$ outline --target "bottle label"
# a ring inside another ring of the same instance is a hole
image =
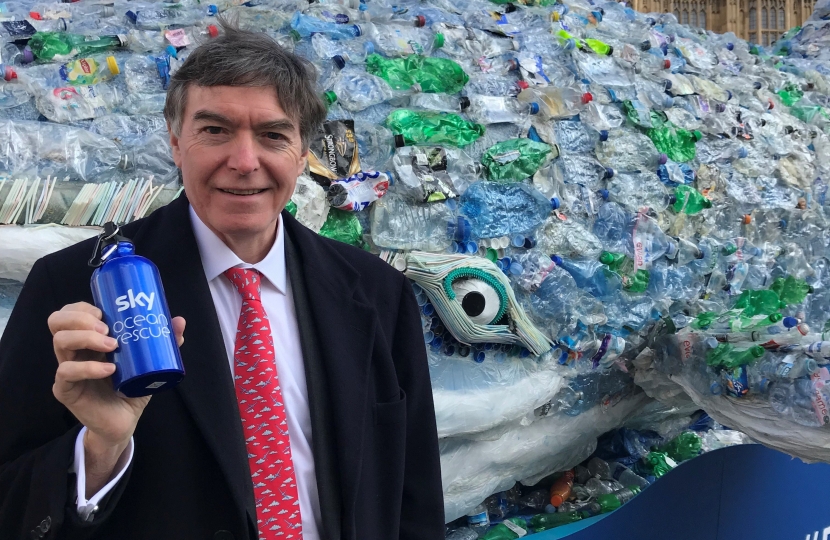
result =
[[[724,379],[726,383],[726,390],[727,394],[733,397],[743,397],[748,393],[749,389],[747,374],[745,366],[740,366],[732,370],[728,370],[724,371]]]
[[[468,524],[473,527],[480,526],[485,526],[489,523],[489,519],[488,515],[486,511],[473,515],[467,517]]]
[[[651,241],[651,237],[647,234],[643,234],[642,229],[643,222],[648,219],[641,211],[638,215],[633,231],[634,255],[634,270],[636,271],[642,268],[647,268],[651,266],[651,254],[652,250]]]
[[[148,294],[141,291],[137,292],[133,289],[128,289],[127,294],[117,297],[115,301],[117,308],[115,316],[116,320],[111,325],[112,337],[116,339],[119,343],[124,345],[150,339],[169,339],[171,335],[170,324],[167,318],[160,310],[155,291]],[[157,308],[155,313],[153,308]]]
[[[830,420],[830,404],[827,400],[827,392],[823,390],[830,384],[830,372],[827,367],[823,367],[811,375],[811,379],[814,387],[812,399],[813,410],[820,425],[826,425]]]
[[[91,58],[80,58],[62,65],[59,69],[61,79],[66,82],[73,85],[84,85],[93,84],[99,81],[99,66],[95,60]]]
[[[176,29],[174,30],[167,30],[164,34],[166,39],[175,47],[185,47],[191,44],[191,43],[184,29]]]
[[[518,525],[508,520],[504,520],[503,524],[520,538],[521,538],[527,535],[527,531]]]

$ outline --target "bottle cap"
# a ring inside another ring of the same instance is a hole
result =
[[[726,108],[725,104],[719,103],[717,103],[715,108],[716,110],[716,112],[721,113],[725,112]]]
[[[38,21],[42,20],[42,18],[41,14],[35,11],[30,11],[29,13],[29,17],[35,20],[39,20]]]
[[[608,139],[609,134],[608,130],[600,130],[599,133],[599,140],[603,142],[607,141]]]
[[[174,58],[177,58],[178,50],[171,44],[166,47],[165,52],[170,56]]]
[[[726,44],[726,46],[727,50],[732,51],[734,48],[734,44],[730,42]]]
[[[509,267],[509,272],[511,275],[518,276],[522,274],[523,272],[523,268],[521,264],[517,262],[512,262]]]
[[[415,26],[421,28],[419,27],[424,27],[426,24],[426,18],[422,15],[417,15],[415,19]]]
[[[469,241],[465,243],[465,250],[467,254],[474,254],[478,252],[479,248],[478,244],[474,241]]]
[[[34,61],[34,56],[33,52],[29,46],[28,45],[24,47],[23,52],[22,63],[26,64],[30,63]]]
[[[333,63],[337,66],[337,68],[342,70],[346,65],[346,61],[344,57],[341,55],[335,55],[332,59]]]
[[[337,96],[335,92],[331,91],[326,91],[323,96],[325,101],[326,101],[329,106],[333,104],[337,101]]]
[[[664,98],[664,102],[663,104],[666,109],[670,108],[674,106],[674,99],[672,96],[666,95]]]
[[[585,92],[582,96],[581,100],[582,104],[586,104],[592,101],[593,97],[591,93],[589,92]]]
[[[459,104],[462,111],[465,110],[470,107],[471,103],[469,97],[465,96],[462,96],[459,100]]]
[[[741,159],[746,158],[748,155],[748,151],[745,147],[741,147],[738,152],[738,157]]]
[[[665,164],[668,160],[668,156],[666,154],[662,153],[661,153],[659,157],[658,161],[661,165]]]
[[[4,80],[6,81],[10,81],[17,78],[17,74],[16,72],[12,67],[8,66],[4,66]]]
[[[609,179],[614,177],[615,173],[615,172],[612,168],[608,167],[606,167],[603,179]]]
[[[645,52],[651,49],[651,44],[649,40],[644,40],[646,41],[641,42],[639,47],[641,51]]]
[[[609,265],[614,262],[614,256],[610,253],[606,251],[602,253],[599,259],[599,260],[602,264]]]
[[[433,43],[434,49],[438,49],[443,47],[445,42],[445,38],[444,34],[439,32],[435,35]]]
[[[696,142],[701,140],[703,136],[700,130],[694,130],[692,133],[693,136]]]
[[[559,22],[560,18],[560,13],[557,11],[553,11],[551,14],[551,18],[552,22]]]
[[[115,15],[115,11],[114,7],[110,6],[103,6],[102,10],[101,17],[105,18],[114,16]]]
[[[562,265],[564,261],[563,260],[560,256],[556,255],[551,255],[551,261],[558,266]]]
[[[559,494],[552,494],[550,500],[552,506],[557,507],[561,506],[564,501],[564,498]]]
[[[600,10],[594,11],[591,12],[597,22],[602,22],[603,16],[603,11],[601,8]]]
[[[535,102],[531,102],[533,103],[530,103],[530,113],[531,115],[535,115],[539,113],[540,107],[539,109],[539,104]]]
[[[785,134],[792,134],[795,130],[793,127],[793,126],[788,125],[784,127],[784,130]]]
[[[597,193],[603,200],[607,200],[610,194],[608,190],[603,188],[598,190]]]
[[[552,210],[556,210],[561,207],[561,203],[558,197],[554,197],[550,199],[551,204],[551,208]]]
[[[752,218],[751,214],[745,214],[742,219],[742,224],[749,225],[747,224],[751,224],[752,220]]]
[[[515,84],[522,90],[529,88],[529,84],[525,81],[524,80],[520,80]]]
[[[353,25],[354,33],[355,33],[355,37],[360,37],[363,33],[362,28],[358,25]]]
[[[523,246],[525,242],[525,238],[524,236],[519,234],[520,235],[514,235],[511,240],[513,247],[517,247],[518,248]]]
[[[114,56],[107,56],[106,59],[107,65],[110,71],[114,75],[119,75],[120,71],[118,64]]]
[[[757,90],[759,90],[762,88],[762,84],[758,81],[757,81],[753,83],[753,87]]]
[[[218,37],[219,33],[218,28],[214,25],[212,24],[207,26],[208,35],[212,38]]]
[[[401,134],[397,134],[395,135],[394,136],[394,143],[396,148],[401,148],[405,146],[406,146],[405,137]]]
[[[612,56],[614,51],[614,50],[613,46],[608,46],[608,50],[606,54],[606,56]]]
[[[219,11],[217,6],[212,4],[208,6],[208,14],[209,16],[213,16],[218,15]]]
[[[662,43],[660,46],[660,48],[664,56],[668,54],[668,46],[666,43]]]
[[[727,101],[731,100],[733,96],[732,92],[729,90],[727,90]]]
[[[664,79],[665,83],[664,81],[665,90],[670,90],[672,87],[672,81],[668,79]]]
[[[795,317],[787,316],[782,321],[783,326],[786,328],[792,328],[798,325],[799,324],[799,320]]]
[[[125,15],[133,24],[136,24],[137,18],[137,17],[136,13],[130,10],[128,10]]]
[[[663,68],[666,69],[670,69],[671,67],[671,63],[670,59],[664,59],[663,64]]]
[[[721,383],[718,381],[714,381],[713,383],[712,381],[710,388],[710,392],[714,395],[718,395],[722,394],[723,390]]]
[[[517,7],[513,4],[509,3],[504,6],[504,12],[507,13],[512,13],[516,11],[517,11]]]
[[[524,249],[531,249],[537,246],[537,242],[534,238],[530,237],[525,237],[525,240],[523,245]]]

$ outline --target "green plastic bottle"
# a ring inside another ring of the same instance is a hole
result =
[[[674,202],[671,208],[677,213],[684,213],[689,215],[693,215],[698,213],[705,209],[711,208],[712,204],[711,201],[694,188],[686,185],[681,185],[676,188],[674,196]]]
[[[691,322],[690,326],[695,329],[705,329],[709,327],[715,320],[719,318],[719,314],[715,312],[702,312]]]
[[[528,522],[531,528],[538,532],[550,529],[563,525],[576,522],[584,519],[585,515],[581,512],[573,511],[575,512],[562,512],[541,514],[533,517]]]
[[[648,287],[650,279],[650,274],[647,270],[643,269],[634,270],[634,260],[624,254],[604,251],[599,258],[600,262],[608,266],[610,270],[620,275],[624,289],[630,292],[644,292]]]
[[[658,151],[666,154],[668,158],[676,162],[688,162],[695,158],[696,151],[695,143],[703,137],[699,130],[689,131],[675,126],[669,122],[667,122],[661,126],[648,129],[646,133],[654,144]]]
[[[398,109],[389,114],[386,120],[386,126],[396,135],[402,136],[405,145],[429,144],[446,144],[459,147],[463,147],[473,143],[485,133],[485,126],[465,120],[457,114],[416,111],[405,109]]]
[[[528,524],[523,518],[509,518],[503,522],[494,526],[485,534],[478,540],[513,540],[521,537],[528,533]],[[511,525],[504,524],[509,522]]]
[[[489,148],[481,158],[484,171],[488,179],[492,181],[513,182],[521,181],[534,175],[539,168],[546,162],[552,150],[550,145],[525,138],[516,138],[500,142]]]
[[[752,317],[759,314],[768,315],[775,313],[786,307],[786,303],[782,302],[776,291],[771,289],[765,290],[743,290],[733,308],[744,310],[740,313],[742,317]]]
[[[669,458],[665,452],[655,451],[651,451],[643,459],[646,469],[656,478],[660,478],[671,470],[676,466],[675,462]]]
[[[385,58],[377,54],[371,54],[366,59],[366,69],[368,73],[378,76],[386,80],[393,89],[400,90],[407,90],[417,85],[423,93],[443,93],[454,94],[459,92],[469,80],[468,76],[458,64],[450,59],[417,55],[411,55],[400,58]]]
[[[743,316],[743,315],[738,318],[733,331],[742,331],[755,330],[763,328],[779,322],[784,318],[782,314],[777,312],[766,316],[758,315],[751,317]]]
[[[559,29],[555,34],[559,39],[560,43],[564,44],[569,41],[574,40],[575,46],[582,50],[588,48],[598,55],[609,56],[613,54],[613,47],[599,40],[591,38],[580,39],[563,29]]]
[[[612,493],[600,495],[596,499],[602,509],[603,513],[606,513],[615,510],[635,497],[641,491],[639,487],[631,486],[620,489]]]
[[[37,59],[50,61],[54,59],[63,60],[79,55],[88,55],[98,53],[125,46],[125,43],[121,37],[114,35],[95,38],[90,36],[60,32],[38,32],[33,35],[28,44]]]
[[[793,106],[797,102],[802,98],[804,93],[799,86],[793,83],[788,83],[780,90],[777,93],[783,104],[789,107]]]
[[[363,232],[362,226],[355,213],[334,208],[330,208],[326,221],[319,232],[321,236],[359,247],[363,246],[362,236]]]
[[[813,288],[804,281],[789,275],[785,278],[776,278],[768,289],[776,292],[782,302],[788,305],[794,305],[801,304],[805,299],[807,295],[813,292]]]
[[[696,433],[688,431],[681,434],[657,449],[660,452],[664,452],[673,460],[677,462],[683,462],[693,458],[700,454],[702,446],[702,440]]]
[[[760,346],[754,346],[744,350],[736,350],[733,344],[729,343],[721,343],[714,349],[710,350],[707,354],[706,361],[709,366],[729,370],[752,363],[763,356],[765,352],[764,348]]]

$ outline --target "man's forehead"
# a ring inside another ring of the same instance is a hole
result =
[[[294,120],[283,110],[274,87],[257,86],[253,87],[243,86],[213,86],[209,87],[193,85],[188,88],[187,103],[185,114],[187,118],[194,119],[207,116],[211,113],[234,120],[250,119],[257,122],[284,121],[290,121]]]

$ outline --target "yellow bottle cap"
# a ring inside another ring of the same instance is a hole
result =
[[[120,74],[120,70],[116,60],[114,56],[108,56],[106,59],[108,67],[110,71],[114,76]]]

